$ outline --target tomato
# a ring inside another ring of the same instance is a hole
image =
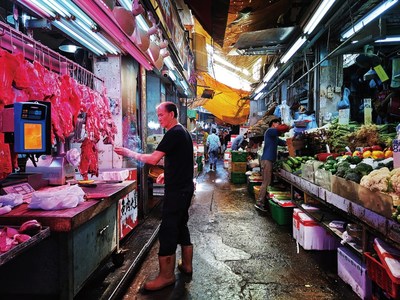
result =
[[[371,147],[372,151],[382,151],[383,150],[381,146],[379,145],[374,145]]]

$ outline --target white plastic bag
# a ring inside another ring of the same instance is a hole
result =
[[[32,194],[32,198],[28,208],[35,209],[51,210],[55,210],[71,208],[75,207],[84,201],[84,197],[85,193],[79,186],[75,185],[71,186],[66,186],[65,188],[57,190],[53,190],[37,191]]]
[[[15,193],[11,193],[9,194],[0,196],[0,206],[7,206],[14,207],[23,203],[23,196],[20,194]]]

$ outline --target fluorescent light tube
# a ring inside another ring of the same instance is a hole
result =
[[[185,80],[182,80],[181,83],[182,87],[186,90],[189,88],[188,85]]]
[[[53,18],[55,18],[56,15],[55,15],[53,11],[52,11],[47,7],[40,3],[38,2],[40,1],[34,0],[29,1],[41,10],[45,12]]]
[[[135,17],[136,20],[138,25],[144,30],[147,32],[150,28],[147,23],[145,19],[142,15],[139,15]]]
[[[87,26],[83,22],[79,20],[74,20],[76,21],[71,21],[77,24],[77,26],[81,28],[86,32],[95,40],[102,46],[106,49],[112,54],[118,54],[119,52],[120,51],[116,48],[108,41],[101,37],[99,33],[93,32],[93,30]]]
[[[387,43],[396,42],[400,42],[400,36],[389,36],[384,39],[376,40],[375,43]]]
[[[279,69],[275,66],[272,67],[272,68],[268,70],[267,74],[264,76],[263,81],[266,83],[270,82],[269,81],[274,75],[277,71]]]
[[[130,11],[132,10],[132,1],[128,0],[119,0],[119,2],[121,5],[122,6],[126,9]]]
[[[265,88],[267,84],[264,82],[263,82],[256,88],[257,89],[253,92],[257,94],[258,93],[263,89]]]
[[[306,34],[311,34],[321,20],[329,10],[336,0],[323,0],[323,1],[319,6],[315,13],[313,15],[310,20],[305,27],[303,31]]]
[[[301,46],[305,43],[306,39],[305,37],[299,37],[298,39],[291,47],[283,56],[280,60],[281,63],[283,64],[287,62],[297,51]]]
[[[171,79],[172,81],[176,81],[177,78],[176,77],[173,71],[171,69],[168,73],[168,75]]]
[[[41,1],[42,4],[48,7],[53,10],[62,17],[67,18],[71,17],[70,16],[70,15],[67,10],[66,12],[65,9],[59,6],[56,2],[51,0],[46,0],[48,1]]]
[[[261,98],[261,95],[262,97],[264,93],[259,93],[255,96],[254,100],[259,100],[257,99]]]
[[[164,60],[164,64],[169,68],[167,69],[173,70],[175,67],[170,56],[166,57]]]
[[[372,11],[362,18],[352,27],[346,31],[341,35],[342,39],[346,39],[361,30],[361,29],[372,21],[394,5],[399,1],[397,0],[388,0],[374,8]]]
[[[74,39],[78,41],[83,45],[84,45],[93,52],[97,55],[103,55],[104,53],[105,52],[101,50],[84,39],[78,34],[73,30],[61,22],[61,21],[56,20],[52,22],[54,25],[63,31],[71,35]]]
[[[69,1],[71,0],[65,0],[63,1],[62,1],[58,4],[69,10],[72,14],[73,15],[81,20],[90,27],[97,27],[93,20],[92,20],[81,10],[74,4]]]

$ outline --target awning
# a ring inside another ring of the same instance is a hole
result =
[[[192,109],[199,106],[203,106],[207,110],[219,119],[232,125],[240,125],[247,122],[250,111],[250,107],[249,92],[244,91],[232,88],[217,81],[208,74],[204,72],[202,72],[197,75],[197,98],[189,105]],[[211,98],[204,98],[209,97]]]

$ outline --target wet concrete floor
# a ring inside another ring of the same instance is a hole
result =
[[[156,292],[144,292],[141,287],[146,278],[154,278],[158,272],[158,262],[157,258],[158,242],[154,244],[144,262],[124,295],[123,299],[155,300],[160,299],[183,299],[206,300],[221,299],[226,300],[243,299],[250,300],[267,299],[288,300],[292,299],[323,300],[344,299],[351,300],[360,298],[337,275],[336,251],[307,251],[297,246],[292,236],[291,226],[280,226],[275,223],[268,212],[264,213],[254,209],[254,198],[248,193],[246,184],[233,184],[229,182],[229,174],[219,161],[217,171],[210,171],[207,164],[197,179],[197,187],[190,211],[189,226],[194,246],[193,271],[192,279],[186,278],[176,270],[176,284]],[[180,258],[179,248],[176,259]]]

